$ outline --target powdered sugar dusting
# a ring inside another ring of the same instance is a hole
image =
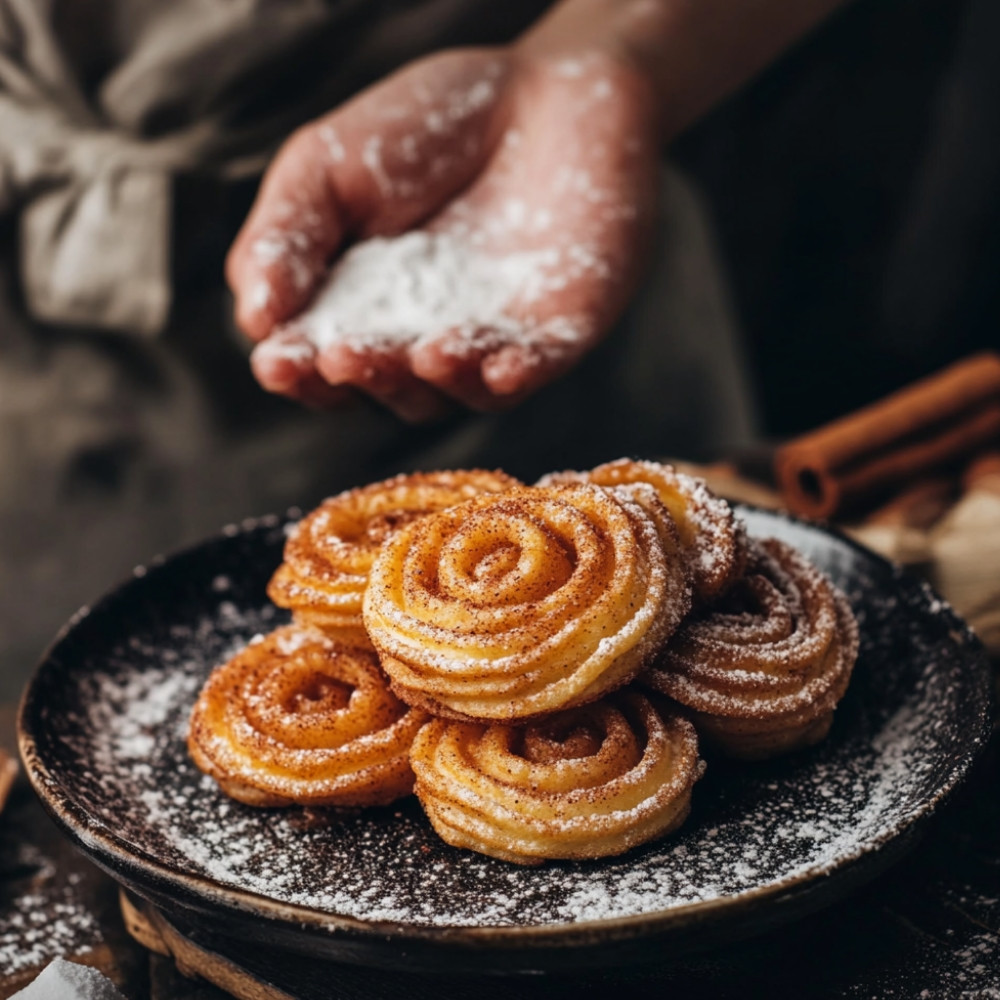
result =
[[[96,609],[78,628],[86,634],[74,651],[72,632],[47,669],[65,671],[65,703],[47,718],[40,752],[68,755],[68,790],[98,825],[141,856],[152,856],[169,867],[323,913],[428,927],[541,926],[646,914],[751,892],[828,872],[895,837],[956,775],[954,762],[968,753],[970,722],[984,712],[983,692],[970,689],[970,639],[946,609],[931,613],[928,593],[835,539],[772,516],[749,514],[753,531],[780,535],[818,561],[850,596],[861,623],[862,649],[856,675],[827,742],[810,751],[766,764],[738,768],[715,760],[695,791],[691,817],[679,833],[616,859],[593,863],[561,863],[530,871],[449,847],[438,839],[414,802],[330,818],[329,825],[305,828],[297,809],[259,811],[229,800],[188,759],[185,742],[188,715],[200,685],[213,665],[282,618],[263,598],[263,585],[279,560],[284,534],[280,527],[232,537],[199,576],[189,565],[166,564],[131,584],[137,597],[127,607]],[[221,594],[211,586],[221,572],[233,580],[233,589]],[[154,596],[170,592],[168,607]]]
[[[4,894],[0,915],[0,972],[9,975],[36,969],[57,957],[86,955],[103,942],[99,921],[81,891],[78,874],[72,873],[65,877],[56,872],[51,860],[31,844],[21,844],[16,857],[10,859],[16,866],[35,873],[20,892],[12,884]]]

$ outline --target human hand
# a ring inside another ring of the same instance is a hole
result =
[[[607,332],[627,302],[639,274],[654,203],[659,151],[656,115],[645,79],[623,61],[596,51],[550,53],[528,45],[502,49],[453,51],[418,61],[291,136],[266,174],[255,206],[230,253],[226,274],[236,297],[237,322],[258,343],[251,360],[257,379],[267,388],[316,405],[336,405],[361,390],[411,421],[430,418],[455,402],[487,411],[513,405],[572,366]],[[351,243],[358,243],[329,286],[322,287],[330,263]],[[407,233],[402,239],[365,245],[362,241]]]

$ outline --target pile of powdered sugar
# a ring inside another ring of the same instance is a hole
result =
[[[107,977],[98,970],[57,957],[46,968],[31,984],[14,996],[11,1000],[125,1000],[124,996]]]
[[[416,231],[392,238],[377,237],[357,244],[333,267],[308,309],[295,319],[293,328],[304,333],[318,350],[340,342],[359,347],[384,349],[417,341],[424,335],[454,334],[471,338],[484,331],[517,331],[521,324],[509,311],[513,304],[531,304],[546,290],[547,270],[557,258],[552,250],[528,250],[503,254],[490,254],[451,233]]]

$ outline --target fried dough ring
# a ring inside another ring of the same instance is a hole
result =
[[[367,645],[362,628],[362,598],[374,554],[385,540],[401,526],[426,513],[451,507],[479,494],[501,492],[519,485],[519,481],[499,471],[470,470],[413,473],[348,491],[327,499],[297,524],[285,545],[284,561],[269,583],[268,594],[275,604],[291,610],[296,620],[326,628],[346,629],[350,635]]]
[[[545,859],[581,859],[616,855],[678,828],[689,813],[692,787],[702,772],[694,727],[679,715],[661,712],[647,697],[632,688],[586,706],[548,717],[526,728],[433,720],[421,729],[410,751],[418,798],[436,831],[447,843],[523,865],[539,864]]]
[[[197,766],[214,778],[229,796],[253,806],[281,806],[294,803],[312,806],[360,806],[386,804],[411,792],[413,780],[407,754],[416,732],[426,720],[424,713],[400,703],[390,691],[373,652],[339,645],[317,628],[289,625],[255,641],[210,675],[193,710],[187,745]]]
[[[858,652],[858,627],[845,597],[824,575],[793,548],[775,538],[752,543],[748,572],[718,607],[696,616],[683,625],[642,681],[686,707],[701,736],[730,756],[746,759],[761,759],[820,742],[829,731],[836,705],[845,693]]]
[[[579,484],[546,488],[522,487],[497,496],[482,496],[406,526],[388,541],[374,561],[364,602],[364,624],[399,697],[443,717],[485,721],[525,720],[591,701],[630,681],[653,657],[690,609],[690,586],[672,522],[650,487],[624,492]]]
[[[683,551],[688,561],[696,604],[711,602],[743,574],[747,556],[747,540],[744,526],[725,500],[713,494],[702,480],[678,472],[671,466],[650,461],[634,461],[624,458],[595,467],[588,472],[567,471],[549,474],[539,481],[539,485],[573,482],[590,482],[607,487],[644,483],[652,486],[676,523]]]

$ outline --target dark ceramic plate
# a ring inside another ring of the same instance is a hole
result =
[[[299,810],[260,811],[230,801],[189,763],[184,740],[189,709],[210,667],[283,618],[265,598],[265,583],[281,558],[285,524],[275,517],[244,525],[145,570],[68,624],[26,690],[20,717],[21,748],[31,779],[47,808],[87,854],[126,885],[178,916],[236,936],[320,957],[406,968],[510,971],[605,965],[664,955],[765,929],[826,904],[882,870],[911,842],[920,824],[963,776],[986,737],[991,673],[984,652],[963,623],[930,590],[879,558],[830,532],[776,515],[746,510],[752,534],[780,536],[808,554],[847,592],[861,624],[862,645],[855,676],[826,743],[770,764],[739,766],[713,761],[695,791],[691,818],[678,834],[617,859],[525,869],[451,848],[436,837],[415,802],[333,818],[303,815]]]

